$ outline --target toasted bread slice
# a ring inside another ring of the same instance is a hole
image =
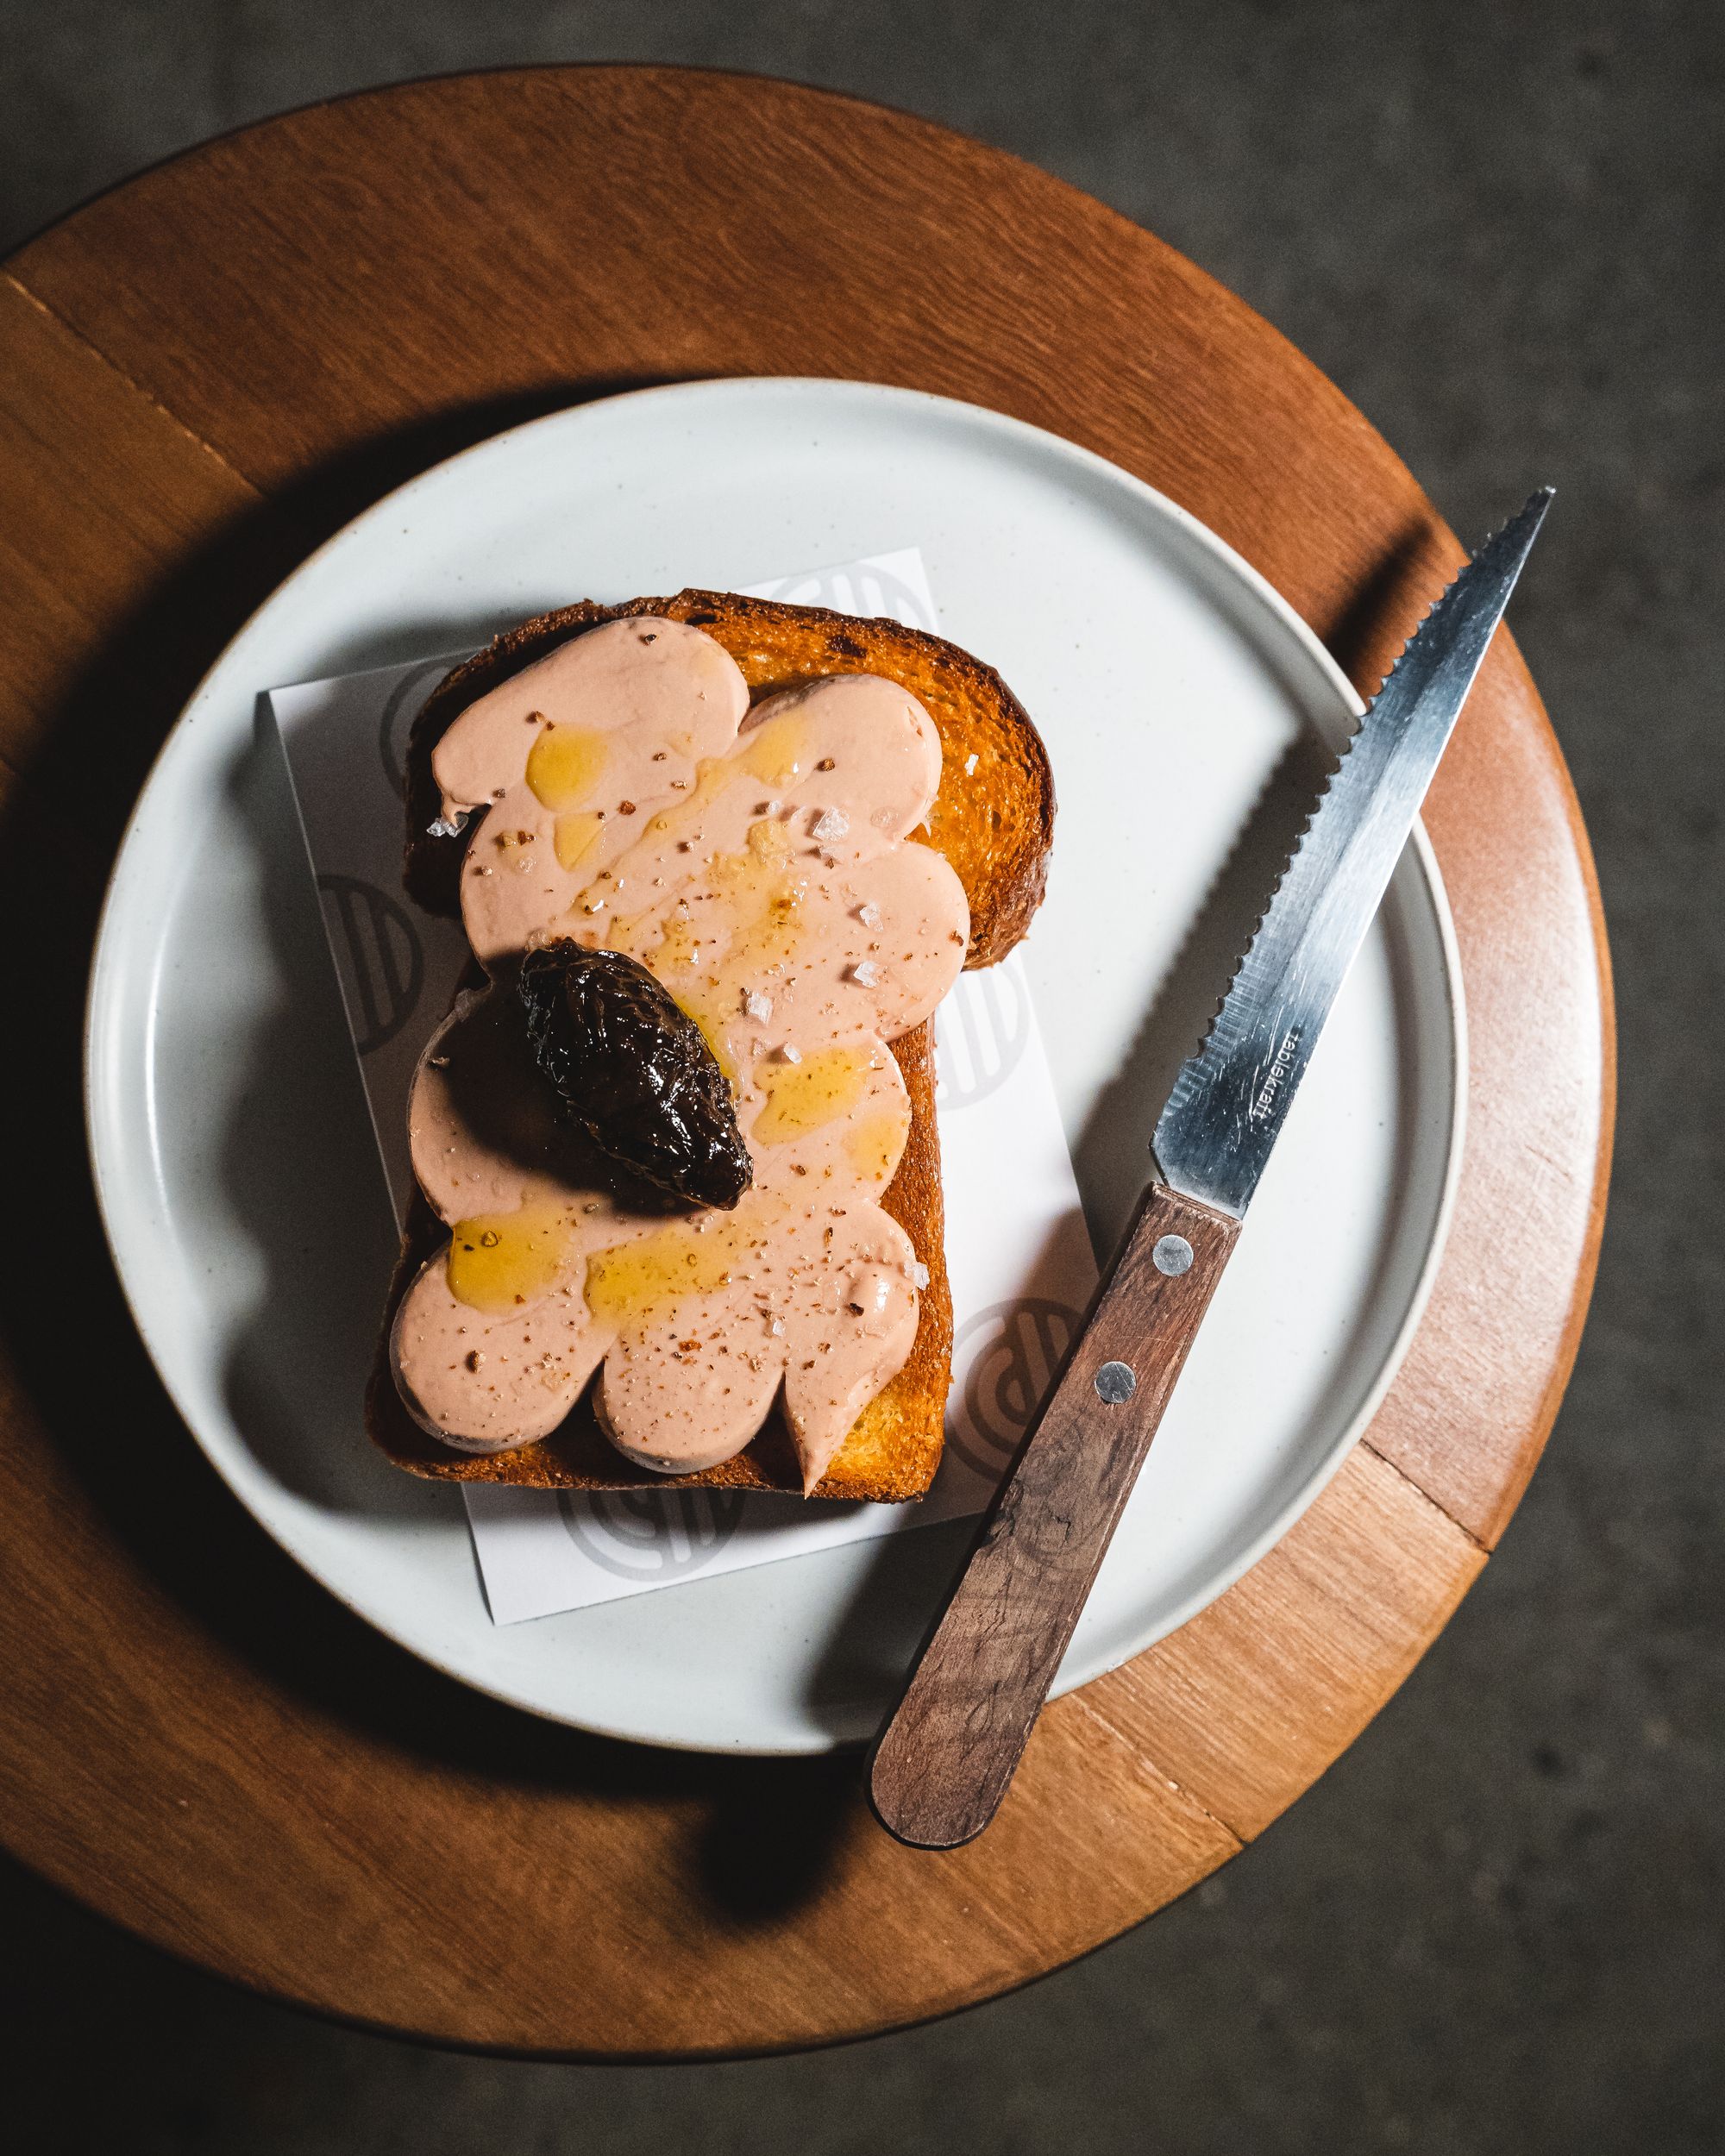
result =
[[[967,968],[994,963],[1019,941],[1043,894],[1056,804],[1045,749],[1026,712],[994,670],[949,642],[898,624],[720,593],[687,590],[668,599],[642,599],[614,609],[587,601],[524,624],[454,671],[434,692],[413,726],[408,755],[408,830],[404,879],[415,900],[428,910],[457,916],[461,845],[425,835],[441,811],[430,755],[457,715],[479,697],[567,640],[605,621],[649,613],[700,626],[731,654],[756,699],[829,674],[867,672],[898,681],[926,707],[941,736],[944,774],[927,831],[963,883],[971,913]],[[858,1420],[812,1495],[894,1502],[922,1495],[938,1465],[950,1368],[952,1317],[945,1258],[931,1025],[923,1025],[893,1044],[913,1105],[910,1140],[881,1206],[906,1231],[930,1275],[909,1361]],[[396,1270],[367,1402],[370,1434],[399,1466],[423,1476],[528,1487],[603,1489],[699,1486],[799,1491],[801,1486],[794,1446],[777,1412],[739,1456],[700,1473],[669,1477],[642,1474],[603,1437],[586,1399],[549,1438],[504,1452],[475,1456],[442,1447],[409,1417],[394,1385],[387,1341],[397,1303],[448,1232],[424,1202],[417,1199]]]

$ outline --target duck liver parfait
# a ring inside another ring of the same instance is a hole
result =
[[[398,1388],[417,1420],[448,1444],[476,1452],[505,1450],[555,1429],[591,1381],[599,1423],[630,1462],[666,1474],[693,1471],[732,1457],[757,1432],[781,1389],[806,1489],[813,1489],[858,1414],[901,1368],[915,1337],[923,1269],[906,1234],[875,1202],[897,1167],[910,1126],[909,1099],[888,1044],[928,1018],[963,966],[969,924],[963,887],[944,858],[910,837],[932,805],[941,774],[938,736],[922,705],[896,684],[869,674],[826,677],[749,708],[747,689],[730,655],[697,628],[648,616],[611,623],[574,639],[484,696],[455,720],[433,757],[446,820],[471,818],[461,881],[464,923],[489,985],[461,998],[421,1061],[409,1110],[414,1170],[451,1239],[422,1269],[400,1306],[391,1344]],[[600,1132],[574,1129],[534,1056],[517,981],[526,953],[565,943],[638,961],[696,1025],[729,1088],[752,1177],[731,1209],[688,1208],[610,1169]]]

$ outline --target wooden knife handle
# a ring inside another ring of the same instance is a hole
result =
[[[925,1642],[897,1708],[877,1739],[869,1764],[869,1797],[879,1821],[900,1840],[922,1848],[957,1847],[982,1830],[1002,1799],[1066,1648],[1241,1224],[1153,1182],[1067,1358],[988,1511],[950,1601]]]

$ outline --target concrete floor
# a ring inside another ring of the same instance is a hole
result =
[[[524,60],[658,57],[797,75],[908,106],[1023,153],[1148,223],[1252,302],[1316,359],[1395,442],[1461,534],[1478,534],[1539,479],[1562,494],[1515,622],[1571,761],[1599,856],[1618,965],[1624,1064],[1618,1175],[1595,1313],[1552,1446],[1502,1550],[1423,1667],[1350,1754],[1259,1846],[1158,1921],[1027,1993],[915,2034],[820,2057],[697,2069],[568,2070],[442,2055],[315,2025],[171,1966],[12,1871],[0,1871],[5,2109],[30,2152],[454,2152],[1169,2150],[1266,2156],[1384,2148],[1440,2156],[1676,2156],[1725,2149],[1725,1620],[1722,1162],[1721,749],[1725,742],[1725,13],[1714,0],[1318,0],[1158,6],[1067,0],[1057,9],[964,0],[600,0],[597,5],[373,0],[363,9],[264,0],[0,0],[0,247],[104,185],[198,138],[329,92],[422,72]]]

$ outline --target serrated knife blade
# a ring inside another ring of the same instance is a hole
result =
[[[1480,548],[1416,630],[1357,730],[1270,898],[1203,1043],[1181,1069],[1152,1139],[1157,1169],[1079,1332],[979,1528],[975,1542],[869,1758],[868,1790],[878,1819],[899,1839],[919,1847],[951,1848],[982,1831],[1008,1786],[1323,1028],[1377,906],[1552,497],[1546,488]]]
[[[1416,629],[1346,748],[1238,965],[1206,1039],[1182,1067],[1156,1126],[1152,1148],[1163,1177],[1173,1189],[1238,1218],[1243,1216],[1280,1132],[1336,996],[1370,926],[1445,749],[1553,496],[1543,488],[1473,556]]]

